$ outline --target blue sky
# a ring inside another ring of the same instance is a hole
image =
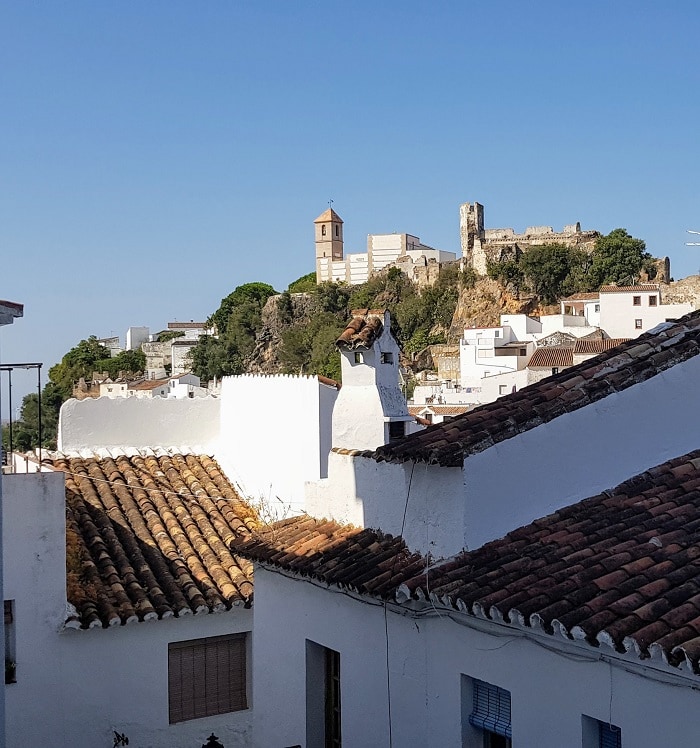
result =
[[[0,94],[4,106],[0,129],[0,297],[25,303],[25,317],[0,332],[2,362],[42,361],[49,367],[84,336],[123,334],[130,324],[162,329],[169,320],[205,319],[238,284],[260,279],[280,289],[314,268],[312,221],[331,199],[345,222],[345,251],[364,251],[367,233],[411,232],[432,246],[458,251],[458,204],[477,200],[485,205],[486,227],[580,224],[605,232],[620,226],[645,240],[653,255],[670,255],[675,278],[699,272],[700,248],[686,248],[686,228],[700,229],[699,62],[700,3],[600,2],[337,1],[83,2],[48,2],[5,3],[0,14]]]

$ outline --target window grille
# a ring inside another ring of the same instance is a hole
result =
[[[511,716],[511,699],[510,692],[502,688],[477,680],[473,680],[473,710],[469,718],[470,725],[512,739]]]
[[[619,727],[610,724],[599,722],[599,748],[622,748],[621,731]]]

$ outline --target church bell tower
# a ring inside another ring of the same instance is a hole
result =
[[[330,263],[343,260],[343,221],[331,207],[314,220],[315,234],[316,264],[316,275],[317,283],[334,279]]]

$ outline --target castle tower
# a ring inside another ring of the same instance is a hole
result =
[[[329,263],[343,260],[343,221],[333,209],[329,208],[314,221],[315,233],[316,265],[316,275],[317,283],[334,279]]]
[[[486,265],[482,249],[482,240],[484,236],[484,206],[476,202],[472,204],[466,202],[460,206],[460,234],[463,265],[471,267],[480,275],[486,275]]]

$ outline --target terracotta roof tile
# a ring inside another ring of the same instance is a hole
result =
[[[605,285],[600,287],[600,293],[634,292],[655,292],[659,290],[659,284],[639,284],[637,285],[620,286],[612,285]]]
[[[409,552],[400,538],[304,517],[280,522],[264,531],[235,539],[235,550],[266,565],[280,566],[298,575],[411,606],[429,599],[464,613],[527,626],[542,626],[547,634],[586,639],[593,646],[606,641],[621,652],[635,650],[642,659],[658,652],[674,666],[686,660],[695,673],[700,673],[700,492],[693,487],[700,474],[700,450],[651,469],[604,493],[555,512],[482,547],[436,564]],[[663,491],[665,511],[655,512],[649,498]],[[682,515],[672,512],[683,507]]]
[[[259,526],[254,509],[242,501],[214,460],[206,456],[173,454],[157,456],[150,454],[87,459],[56,454],[50,461],[54,468],[66,472],[68,600],[76,608],[80,627],[109,626],[144,620],[227,609],[238,604],[249,605],[252,597],[252,565],[229,551],[234,539]]]
[[[615,339],[611,338],[607,339],[586,337],[576,340],[573,351],[574,355],[581,354],[591,354],[596,355],[614,348],[623,343],[627,342],[629,339],[625,338],[619,339]]]
[[[527,365],[530,368],[569,367],[573,365],[573,348],[570,346],[544,346],[536,349]]]
[[[570,412],[646,380],[700,353],[700,312],[694,312],[675,322],[666,323],[639,337],[621,344],[592,358],[513,393],[505,395],[495,402],[481,406],[446,423],[438,424],[378,448],[373,455],[374,459],[400,462],[412,459],[445,465],[460,466],[467,455],[476,453],[526,430],[550,421],[565,412]],[[502,408],[507,408],[507,418],[501,416]]]
[[[383,310],[372,310],[362,309],[352,311],[352,317],[343,331],[336,341],[336,347],[350,349],[369,349],[381,334],[383,329],[382,319],[383,315]]]

